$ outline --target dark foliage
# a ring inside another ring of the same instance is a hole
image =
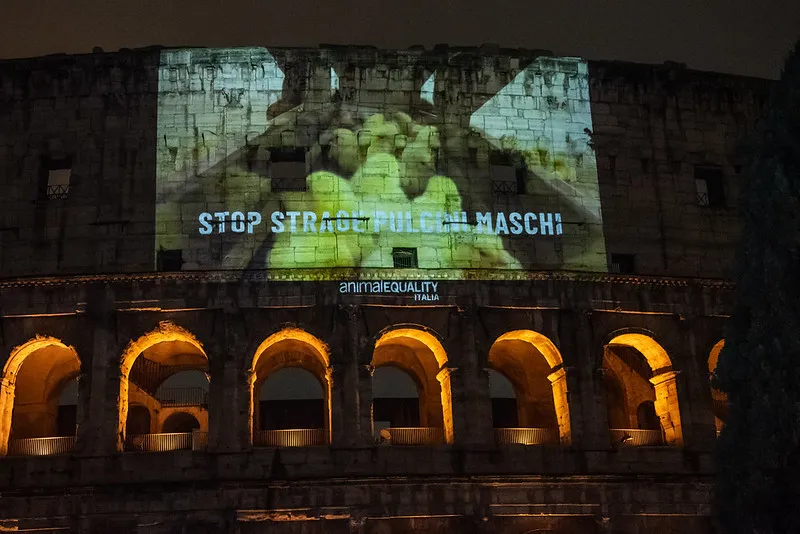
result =
[[[714,385],[728,394],[730,409],[727,423],[718,441],[717,455],[718,481],[715,502],[716,522],[722,534],[751,534],[800,533],[800,45],[799,41],[787,59],[781,79],[775,88],[755,137],[749,144],[750,158],[741,205],[744,228],[737,283],[737,301],[714,379]]]

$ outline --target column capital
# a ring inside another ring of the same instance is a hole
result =
[[[675,379],[680,373],[679,371],[673,371],[668,371],[657,375],[653,377],[649,380],[653,385],[653,386],[657,386],[661,384]]]
[[[455,374],[459,371],[459,367],[444,367],[439,370],[436,376],[437,380],[441,383],[444,380],[449,378]]]

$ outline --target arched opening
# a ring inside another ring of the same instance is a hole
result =
[[[501,420],[511,422],[511,416],[507,413],[512,407],[512,401],[492,397],[495,437],[498,444],[521,444],[536,445],[561,442],[568,445],[571,441],[571,433],[566,378],[566,373],[560,353],[548,338],[534,331],[520,330],[506,333],[499,337],[490,348],[488,363],[495,374],[490,376],[490,388],[493,379],[498,387],[498,373],[511,385],[504,388],[514,394],[513,407],[516,412],[516,424],[512,426],[497,426]]]
[[[421,426],[420,419],[420,401],[419,388],[412,375],[400,368],[389,365],[385,365],[374,370],[373,377],[373,415],[375,436],[379,444],[387,444],[391,442],[391,428],[417,428]]]
[[[151,433],[151,417],[150,410],[145,406],[137,404],[131,404],[129,408],[127,420],[127,431],[132,435],[141,435]]]
[[[384,333],[376,342],[371,365],[375,368],[373,379],[373,423],[378,442],[396,445],[431,445],[453,441],[452,412],[450,397],[450,378],[446,354],[440,342],[431,333],[415,328],[399,328]]]
[[[56,435],[62,437],[75,436],[77,429],[78,388],[78,380],[77,375],[65,383],[61,392],[58,398],[58,404],[56,422]]]
[[[643,446],[648,445],[681,445],[683,441],[677,392],[676,375],[672,368],[671,360],[664,349],[657,342],[647,335],[635,333],[627,333],[615,337],[604,346],[603,371],[608,417],[612,440],[615,445]]]
[[[492,407],[492,420],[494,428],[515,428],[519,427],[518,409],[515,390],[511,381],[504,375],[500,372],[489,369],[489,379],[490,395]]]
[[[184,412],[174,412],[164,420],[162,427],[163,433],[190,433],[200,429],[200,423],[192,414]]]
[[[0,388],[0,453],[16,455],[39,455],[62,454],[70,452],[74,448],[77,423],[77,378],[80,372],[80,360],[74,350],[52,337],[38,337],[13,350],[4,368]]]
[[[656,414],[654,402],[648,400],[642,402],[637,408],[637,417],[638,429],[645,430],[660,430],[660,420]]]
[[[277,447],[323,445],[328,443],[330,434],[330,398],[331,378],[328,348],[322,341],[305,331],[294,328],[287,328],[267,338],[257,349],[251,368],[251,424],[253,445]]]
[[[727,396],[724,392],[712,387],[711,389],[712,397],[712,408],[715,419],[715,423],[717,434],[721,431],[727,418],[729,405]],[[711,377],[715,371],[721,351],[724,346],[724,340],[720,340],[711,350],[708,362],[709,377]]]
[[[278,370],[266,378],[260,389],[260,415],[259,428],[266,430],[285,430],[299,428],[325,428],[325,398],[323,385],[319,381],[312,373],[301,367],[289,367]]]
[[[129,451],[159,452],[185,449],[204,449],[207,443],[208,421],[208,393],[209,385],[207,356],[199,342],[191,333],[169,322],[162,322],[156,330],[145,335],[129,345],[122,357],[120,392],[120,446]],[[167,428],[166,423],[173,415],[183,414],[191,416],[198,424],[190,430],[175,431],[174,428],[189,428],[174,425],[174,420]]]

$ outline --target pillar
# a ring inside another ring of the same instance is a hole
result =
[[[240,452],[251,447],[251,376],[250,367],[253,355],[248,353],[249,341],[243,317],[232,313],[219,311],[215,318],[214,331],[223,332],[222,340],[210,346],[205,347],[209,360],[210,381],[209,386],[209,425],[208,450],[214,452]]]
[[[574,422],[573,411],[570,407],[570,403],[574,402],[571,397],[570,391],[577,389],[577,384],[578,378],[574,368],[561,366],[556,369],[552,372],[547,377],[551,384],[559,432],[559,437],[561,445],[568,446],[572,444],[573,439],[572,430]]]
[[[341,350],[332,354],[331,371],[331,390],[330,395],[332,426],[331,445],[337,447],[357,447],[372,445],[372,368],[368,363],[371,359],[366,332],[364,327],[361,307],[353,305],[340,306],[340,324],[343,324]]]
[[[562,344],[562,354],[572,365],[567,367],[566,375],[571,424],[571,443],[580,448],[592,450],[607,449],[611,447],[602,370],[602,348],[595,339],[592,323],[592,312],[588,310],[572,310],[562,312],[559,323],[560,337]]]
[[[678,374],[674,371],[669,371],[657,375],[650,379],[655,389],[655,410],[660,419],[666,444],[670,445],[679,446],[683,446],[683,437],[676,379]]]
[[[123,437],[120,432],[120,382],[121,378],[120,361],[125,346],[130,340],[118,340],[114,294],[109,286],[97,283],[88,289],[87,313],[91,330],[90,352],[87,354],[85,349],[78,353],[82,361],[81,372],[85,378],[79,381],[79,401],[84,407],[82,423],[78,429],[75,454],[89,456],[107,456],[124,450]]]
[[[494,443],[488,373],[480,363],[479,350],[488,354],[488,349],[477,337],[475,328],[478,318],[474,306],[458,310],[458,330],[460,334],[457,347],[458,360],[454,358],[446,372],[440,372],[443,391],[445,378],[449,387],[452,419],[453,441],[457,445],[469,447],[491,447]]]

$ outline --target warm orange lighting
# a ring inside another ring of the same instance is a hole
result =
[[[571,443],[571,427],[566,370],[560,352],[549,338],[533,330],[514,330],[506,333],[498,337],[490,349],[488,362],[491,367],[505,376],[514,386],[517,401],[518,421],[521,427],[557,426],[561,443],[567,445]],[[535,421],[534,414],[538,411],[534,407],[546,400],[542,395],[543,388],[548,388],[547,395],[552,397],[552,407],[555,417],[553,421]]]
[[[606,345],[622,345],[630,347],[638,351],[646,360],[653,372],[653,377],[649,380],[653,386],[655,391],[654,407],[660,422],[666,443],[670,445],[683,445],[681,416],[678,401],[676,374],[672,369],[672,363],[665,349],[652,338],[646,335],[637,333],[627,333],[616,336]]]
[[[8,453],[8,443],[11,430],[17,380],[23,365],[31,355],[41,350],[54,348],[64,353],[43,363],[48,367],[44,376],[36,376],[37,384],[25,384],[31,390],[35,387],[39,389],[47,388],[46,377],[57,364],[61,369],[59,374],[63,378],[77,374],[80,367],[80,362],[74,348],[67,346],[57,338],[38,335],[33,339],[13,349],[3,370],[2,379],[0,383],[0,456]],[[46,396],[46,391],[42,391],[40,396],[43,400]]]
[[[257,415],[257,404],[256,400],[260,386],[271,374],[285,367],[300,367],[312,373],[320,382],[324,389],[325,419],[324,434],[331,435],[331,427],[332,415],[331,411],[332,371],[330,364],[330,353],[328,345],[313,335],[299,328],[289,327],[272,334],[261,343],[255,352],[249,372],[248,380],[250,389],[250,423],[251,443],[255,444],[262,437],[256,435],[255,422]]]
[[[122,355],[120,366],[120,391],[118,403],[118,440],[117,447],[120,452],[124,449],[129,397],[129,375],[135,361],[144,351],[162,342],[179,341],[184,342],[196,348],[203,357],[207,358],[201,344],[192,333],[169,321],[162,321],[156,329],[129,343]]]
[[[443,430],[446,443],[453,443],[454,435],[451,385],[451,375],[455,370],[447,367],[448,360],[446,352],[438,338],[424,328],[401,327],[389,330],[383,333],[376,342],[371,365],[378,367],[382,365],[394,365],[409,372],[421,387],[420,395],[422,424],[428,426],[438,426],[440,420]],[[393,352],[392,347],[410,350],[408,358]],[[433,410],[435,390],[439,392],[437,405],[441,406],[441,416],[438,412],[438,406]]]

